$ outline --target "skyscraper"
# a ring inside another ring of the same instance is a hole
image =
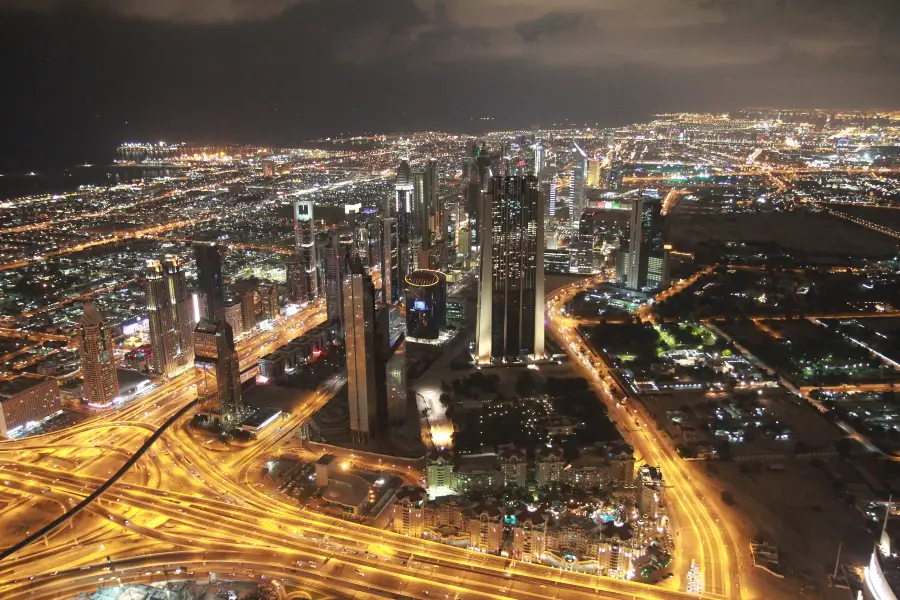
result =
[[[111,332],[93,303],[89,302],[84,305],[84,311],[80,321],[80,344],[85,397],[90,404],[104,406],[110,404],[119,393],[119,387],[115,365],[114,347]]]
[[[344,323],[350,429],[355,441],[369,441],[377,434],[378,394],[375,369],[375,310],[374,287],[370,277],[361,272],[353,272],[347,276],[343,283],[343,313],[346,319]]]
[[[374,360],[377,398],[377,419],[380,430],[387,432],[393,426],[405,422],[407,412],[406,361],[406,342],[403,330],[403,319],[400,313],[400,308],[395,306],[376,305],[375,356]]]
[[[337,233],[331,231],[323,251],[327,318],[343,323],[343,311],[344,307],[343,294],[343,285],[345,266],[345,257]]]
[[[319,296],[318,281],[316,265],[314,207],[313,202],[307,201],[293,200],[293,214],[295,237],[296,268],[293,272],[297,279],[295,284],[297,297],[292,298],[300,304],[313,301]]]
[[[402,295],[402,281],[400,277],[399,243],[396,219],[386,217],[380,220],[381,230],[380,240],[381,254],[382,296],[385,303],[394,304],[399,303]]]
[[[632,208],[627,260],[625,271],[626,286],[633,290],[650,290],[665,287],[667,280],[667,252],[664,246],[661,210],[661,202],[657,197],[642,196],[633,202]]]
[[[573,228],[577,227],[581,214],[585,207],[585,185],[587,170],[587,155],[583,149],[576,143],[574,145],[574,159],[570,192],[570,220]]]
[[[592,188],[596,188],[600,187],[601,175],[600,161],[596,159],[589,162],[587,185]]]
[[[198,287],[206,295],[206,312],[200,316],[211,318],[224,306],[224,293],[220,249],[215,243],[195,243],[194,248],[197,271]]]
[[[534,155],[534,175],[540,179],[541,177],[541,172],[545,165],[545,150],[541,142],[537,142],[533,147]]]
[[[232,327],[221,317],[216,321],[202,320],[193,331],[195,351],[194,364],[198,382],[197,386],[200,414],[228,429],[234,427],[245,415],[245,409],[242,401],[241,390],[239,357],[235,347]]]
[[[413,175],[407,162],[403,160],[398,169],[395,180],[394,200],[386,217],[392,217],[397,219],[397,226],[399,250],[399,264],[401,280],[406,274],[412,270],[412,263],[415,253],[412,248],[415,244],[414,218],[415,188]]]
[[[262,311],[267,318],[273,320],[279,317],[280,313],[278,294],[278,285],[273,281],[263,281],[258,288],[258,292],[259,302],[262,308]]]
[[[248,333],[252,332],[256,325],[257,305],[257,295],[255,290],[251,289],[246,289],[240,296],[241,317],[242,329],[241,333]]]
[[[506,361],[526,356],[539,357],[544,356],[544,231],[543,212],[537,178],[533,176],[494,176],[490,181],[482,224],[482,238],[476,338],[476,359],[479,364],[487,364],[493,360]]]
[[[171,377],[182,371],[193,363],[192,330],[192,302],[187,290],[185,274],[177,257],[167,255],[162,262],[158,260],[148,260],[146,267],[146,298],[149,320],[151,343],[153,350],[153,368],[156,373]]]

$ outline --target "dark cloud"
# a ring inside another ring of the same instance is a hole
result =
[[[0,113],[0,155],[41,159],[51,152],[76,154],[87,143],[105,149],[127,138],[152,138],[292,144],[312,136],[351,131],[477,128],[481,116],[495,116],[500,127],[565,121],[613,124],[644,118],[656,110],[726,110],[749,105],[883,107],[900,104],[900,80],[895,73],[900,54],[900,0],[0,0],[0,33],[7,83]]]

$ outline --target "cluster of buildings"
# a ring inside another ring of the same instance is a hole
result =
[[[447,451],[435,451],[428,455],[426,462],[426,486],[431,497],[472,492],[499,492],[507,488],[545,490],[555,487],[565,486],[586,491],[630,485],[633,481],[635,463],[632,448],[623,442],[611,442],[581,449],[578,459],[566,462],[561,448],[551,445],[538,448],[531,459],[525,450],[511,445],[502,446],[495,452],[455,456]]]
[[[405,486],[397,492],[390,514],[390,526],[397,533],[467,548],[485,553],[502,554],[522,561],[547,564],[567,569],[621,578],[632,578],[640,567],[655,558],[665,560],[671,546],[665,534],[668,522],[665,512],[664,481],[659,469],[644,466],[635,477],[629,472],[627,480],[616,485],[621,491],[615,499],[583,501],[566,500],[529,503],[506,501],[499,495],[479,494],[477,499],[464,495],[430,497],[429,492],[418,486]],[[520,463],[514,460],[514,448],[504,460],[510,470],[499,478],[516,478]]]

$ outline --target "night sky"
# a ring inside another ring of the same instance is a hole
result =
[[[858,108],[900,108],[900,0],[0,0],[0,41],[3,59],[0,168],[26,168],[111,157],[114,146],[127,139],[293,145],[313,137],[351,133],[438,129],[476,133],[489,129],[560,123],[625,124],[662,111],[726,110],[751,106]],[[484,116],[496,117],[492,124],[476,120]]]

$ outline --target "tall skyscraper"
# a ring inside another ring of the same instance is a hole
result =
[[[631,290],[649,290],[663,288],[667,283],[667,252],[664,245],[661,209],[661,202],[658,198],[643,196],[633,202],[632,207],[627,262],[625,269],[626,285]]]
[[[577,227],[581,214],[585,207],[585,183],[586,179],[588,158],[584,150],[576,143],[574,146],[574,159],[570,192],[570,220],[573,228]]]
[[[171,377],[193,364],[192,332],[193,328],[192,311],[192,302],[187,290],[185,274],[177,257],[167,255],[162,262],[158,260],[148,260],[146,267],[146,298],[149,320],[151,343],[153,350],[153,368],[156,373]]]
[[[114,348],[111,332],[93,303],[89,302],[84,305],[84,311],[80,321],[80,344],[85,397],[90,404],[104,406],[110,404],[119,393],[119,387],[115,363]]]
[[[557,184],[556,179],[557,178],[553,177],[550,182],[549,193],[549,213],[550,217],[555,216],[556,212],[557,198]]]
[[[224,305],[224,289],[222,277],[222,270],[220,248],[214,243],[195,243],[194,248],[197,271],[198,287],[206,295],[206,311],[202,316],[212,318]]]
[[[307,201],[293,200],[293,215],[295,235],[295,242],[296,266],[293,272],[297,279],[295,284],[297,297],[293,298],[297,302],[304,303],[314,301],[319,295],[316,259],[314,209],[313,202]]]
[[[217,321],[203,320],[193,331],[195,351],[194,365],[197,377],[198,400],[201,414],[229,429],[235,426],[246,415],[241,394],[239,355],[236,351],[232,327],[221,316]]]
[[[398,169],[395,180],[394,198],[389,213],[384,216],[397,219],[397,226],[399,249],[399,263],[401,279],[412,270],[412,263],[415,253],[412,248],[415,244],[414,217],[415,193],[414,177],[407,162],[403,160]]]
[[[400,308],[395,306],[376,305],[375,356],[374,360],[377,398],[377,419],[380,430],[387,432],[393,426],[401,424],[405,421],[407,413],[406,360],[406,342]]]
[[[590,274],[594,272],[593,255],[595,220],[595,212],[591,209],[587,209],[582,212],[579,221],[578,233],[573,235],[570,252],[570,273]]]
[[[375,436],[378,425],[378,393],[375,369],[375,309],[374,286],[369,276],[361,272],[353,272],[348,275],[343,283],[343,313],[345,317],[344,323],[350,429],[355,441],[369,441]]]
[[[257,295],[255,290],[248,289],[240,294],[240,298],[242,333],[251,333],[256,326],[257,304]]]
[[[534,175],[540,179],[541,177],[541,172],[545,166],[546,154],[545,150],[541,142],[536,142],[533,147],[534,155]]]
[[[600,161],[595,159],[589,162],[589,165],[587,183],[588,187],[595,188],[600,187],[601,174]]]
[[[278,285],[273,281],[263,281],[258,288],[258,292],[259,302],[261,306],[261,310],[268,319],[275,319],[279,317],[280,313],[278,291]]]
[[[327,319],[336,320],[342,323],[344,306],[343,295],[343,284],[345,268],[345,257],[337,233],[331,232],[323,250]]]
[[[509,360],[527,356],[544,357],[544,227],[543,212],[537,178],[533,176],[494,176],[490,181],[482,224],[482,238],[476,338],[476,359],[479,364]]]
[[[402,282],[400,275],[399,243],[396,219],[386,217],[380,220],[381,230],[380,239],[381,255],[382,295],[384,303],[393,304],[399,303],[402,295]]]

